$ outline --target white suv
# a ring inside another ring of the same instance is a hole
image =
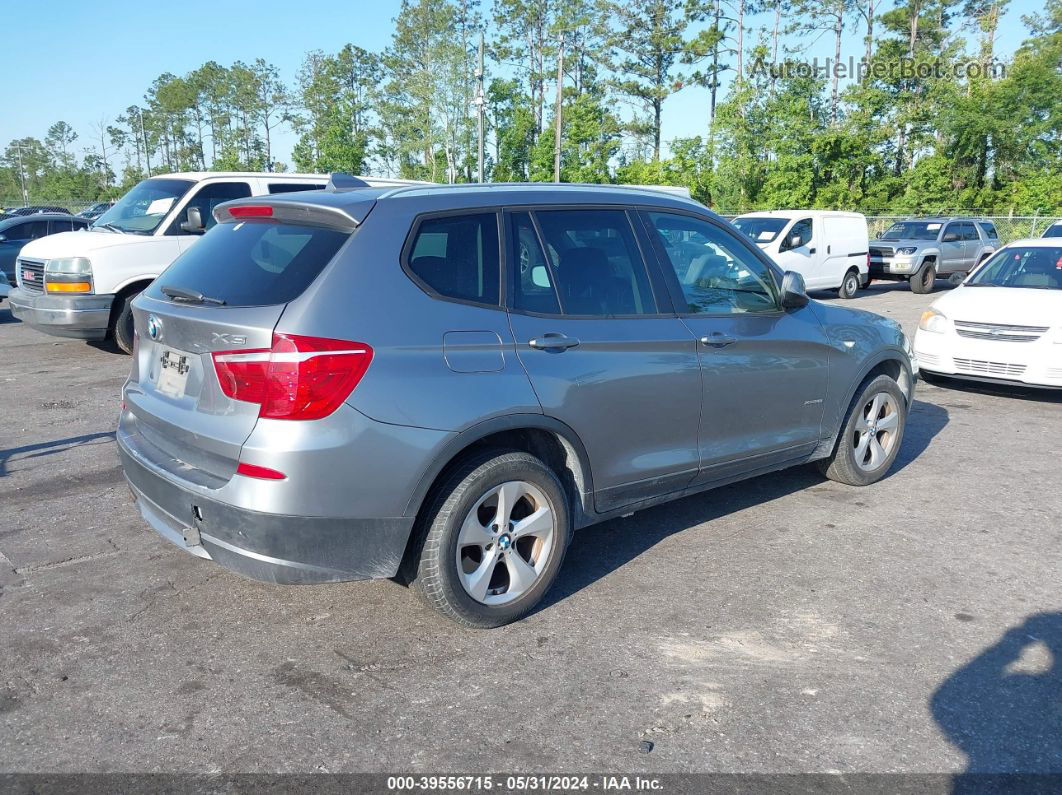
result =
[[[330,183],[328,175],[274,173],[188,172],[154,176],[139,183],[84,231],[56,234],[32,242],[21,249],[16,266],[17,286],[9,295],[12,314],[37,330],[57,336],[99,341],[112,334],[117,345],[127,353],[132,351],[132,300],[214,223],[213,208],[226,201],[264,195],[322,189]],[[358,184],[375,186],[408,185],[408,181],[357,177]]]

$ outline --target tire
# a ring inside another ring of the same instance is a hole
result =
[[[131,355],[133,350],[133,338],[134,334],[133,317],[131,306],[132,301],[140,294],[136,292],[117,299],[120,303],[114,316],[112,327],[113,338],[117,346],[125,353]]]
[[[884,477],[895,460],[901,445],[906,422],[907,404],[898,384],[888,375],[879,375],[864,383],[850,406],[833,452],[832,456],[819,462],[820,471],[829,479],[854,486],[870,485]],[[868,417],[876,411],[873,422],[868,423]]]
[[[858,270],[853,268],[846,273],[838,292],[839,297],[843,299],[851,299],[855,297],[860,285],[860,282]]]
[[[967,275],[967,272],[957,271],[949,275],[948,280],[949,284],[954,287],[960,285]]]
[[[935,286],[936,272],[935,263],[925,263],[919,272],[912,276],[910,280],[910,285],[912,292],[920,294],[927,294],[932,292]]]
[[[416,553],[416,571],[412,585],[427,604],[451,620],[468,627],[487,628],[502,626],[523,617],[533,609],[557,579],[571,536],[570,512],[565,493],[556,475],[539,459],[522,451],[489,451],[470,459],[453,471],[438,490],[421,522],[422,543]],[[525,524],[525,535],[517,535],[521,519],[539,516],[537,521]],[[499,509],[509,515],[509,521],[497,521]]]

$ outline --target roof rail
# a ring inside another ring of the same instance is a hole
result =
[[[367,182],[357,177],[347,174],[339,172],[331,172],[329,175],[329,180],[326,190],[334,192],[372,187]]]

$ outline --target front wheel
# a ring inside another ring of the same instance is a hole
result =
[[[912,276],[910,280],[910,284],[912,292],[920,294],[926,294],[932,292],[935,284],[936,274],[935,264],[930,263],[926,263],[919,272]]]
[[[539,459],[525,452],[492,452],[473,458],[453,472],[437,493],[432,506],[425,518],[426,528],[413,586],[430,606],[461,625],[484,628],[501,626],[523,617],[539,602],[557,577],[570,539],[570,516],[565,494],[555,474]]]
[[[131,304],[140,292],[136,292],[116,299],[119,304],[116,308],[113,323],[113,335],[116,345],[125,353],[131,355],[133,350],[134,326],[134,319]]]
[[[905,427],[907,408],[906,400],[896,381],[886,375],[879,375],[865,384],[850,407],[832,456],[820,462],[820,469],[829,479],[850,485],[859,486],[869,485],[881,479],[893,464],[900,448]]]
[[[846,273],[838,292],[839,296],[843,299],[850,299],[854,298],[859,288],[860,280],[858,270],[852,269]]]

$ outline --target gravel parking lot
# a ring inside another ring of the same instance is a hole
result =
[[[105,348],[44,336],[13,320],[4,303],[0,313],[0,771],[47,771],[706,772],[1062,771],[1062,488],[1062,397],[1027,391],[920,384],[897,466],[885,481],[862,490],[826,481],[809,467],[771,475],[593,527],[577,534],[554,592],[543,607],[518,624],[494,631],[464,631],[442,620],[390,581],[307,587],[274,587],[245,580],[169,546],[139,520],[117,464],[113,433],[127,358]],[[931,298],[894,285],[875,286],[850,304],[896,317],[910,333]]]

